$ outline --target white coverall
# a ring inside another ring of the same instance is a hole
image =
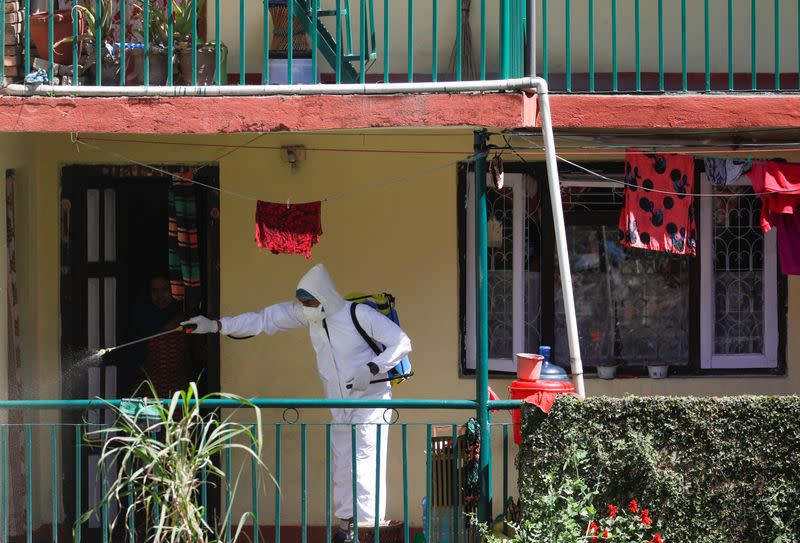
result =
[[[391,386],[388,382],[370,384],[364,392],[345,388],[355,368],[373,362],[380,370],[372,379],[386,378],[386,373],[411,351],[411,340],[394,322],[369,306],[360,303],[356,308],[358,321],[369,336],[386,348],[380,355],[376,355],[356,329],[351,319],[351,302],[347,302],[337,291],[325,267],[319,263],[303,276],[296,288],[305,290],[317,299],[324,311],[327,333],[322,321],[310,323],[304,315],[300,302],[286,302],[269,306],[257,313],[248,313],[220,319],[222,335],[246,336],[264,333],[269,334],[308,326],[311,341],[317,357],[317,368],[328,398],[363,399],[391,399]],[[356,424],[357,498],[359,524],[375,522],[377,424],[385,424],[384,409],[363,408],[359,409],[331,409],[334,424],[331,431],[334,514],[339,519],[353,518],[351,431],[351,424]],[[388,427],[381,430],[379,520],[384,520],[386,505],[386,468]]]

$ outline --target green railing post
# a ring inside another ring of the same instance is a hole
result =
[[[191,56],[191,68],[192,72],[191,83],[193,86],[197,86],[197,60],[198,38],[198,23],[197,0],[191,0],[191,20],[192,28],[191,45],[192,49]],[[168,66],[171,65],[173,41],[171,37],[168,40],[168,46],[169,50],[168,55]],[[169,20],[171,27],[172,19],[170,16]],[[168,0],[168,5],[171,6],[172,2]]]
[[[239,54],[239,72],[240,70],[239,84],[243,86],[246,82],[246,62],[245,58],[246,48],[245,17],[246,16],[245,9],[245,0],[240,0],[239,5],[239,45],[240,49]],[[289,51],[292,47],[291,43],[289,45]],[[288,3],[290,6],[293,2],[289,1]]]
[[[287,17],[288,21],[287,30],[287,40],[288,44],[287,49],[287,82],[289,85],[293,84],[293,49],[294,27],[294,16],[295,0],[289,0],[287,3]]]
[[[375,498],[374,525],[374,543],[380,543],[380,509],[382,501],[381,498],[381,468],[382,434],[382,424],[376,424],[377,453],[376,458],[376,466],[375,479],[376,483],[375,488],[376,500]]]
[[[228,438],[227,443],[228,446],[225,450],[225,464],[224,468],[225,480],[225,526],[227,541],[232,541],[231,532],[232,534],[232,525],[231,521],[232,517],[232,496],[231,479],[232,475],[231,456],[231,440]]]
[[[312,14],[311,44],[312,50],[312,83],[317,85],[318,81],[318,26],[319,6],[320,0],[311,0]],[[265,21],[265,29],[267,24]]]
[[[734,34],[733,25],[733,0],[728,0],[728,51],[728,90],[734,90],[734,43],[733,32]]]
[[[174,8],[172,0],[167,0],[167,58],[172,60],[174,53],[174,29],[173,12]],[[196,15],[196,0],[192,0],[193,14],[193,27],[192,46],[194,49],[191,85],[196,85],[196,72],[194,62],[196,59],[196,46],[195,42],[196,32],[196,21],[194,18]],[[174,62],[167,61],[167,85],[171,87],[174,83]],[[185,74],[184,81],[185,83]]]
[[[282,427],[280,423],[277,423],[275,429],[275,482],[276,486],[275,493],[275,518],[274,522],[275,530],[275,543],[280,543],[281,519],[281,492],[280,488],[281,484],[281,443]]]
[[[431,527],[432,507],[431,498],[432,500],[432,424],[426,424],[426,443],[425,447],[426,457],[426,489],[425,524],[423,527],[425,535],[425,541],[432,541]]]
[[[4,45],[6,36],[5,27],[6,18],[5,13],[5,5],[4,9],[0,10],[0,40]],[[5,77],[5,62],[0,63],[0,81],[4,81]],[[73,59],[76,58],[77,47],[73,54]],[[73,29],[77,24],[77,20],[73,23]],[[78,69],[73,65],[73,70],[74,72]]]
[[[351,458],[352,480],[352,496],[353,518],[353,530],[354,536],[353,543],[359,543],[359,526],[358,503],[357,481],[358,477],[357,452],[357,430],[355,424],[351,424]]]
[[[775,90],[777,91],[781,90],[780,43],[781,39],[780,22],[780,0],[774,0],[774,61],[775,83]]]
[[[434,82],[438,80],[438,4],[438,0],[432,0],[432,35],[431,42],[432,46],[431,71],[431,77]]]
[[[751,90],[757,90],[757,44],[756,40],[757,36],[757,0],[751,0]]]
[[[710,19],[709,0],[704,0],[704,56],[705,78],[705,91],[711,91],[711,79],[710,56]]]
[[[149,27],[150,21],[150,0],[143,0],[144,5],[143,12],[143,42],[144,48],[143,55],[144,59],[143,66],[143,81],[145,87],[149,86],[149,79],[150,53],[149,49],[150,39],[150,31]]]
[[[658,54],[659,76],[659,89],[662,93],[665,89],[664,78],[664,37],[663,4],[663,0],[658,0]]]
[[[589,50],[589,91],[594,93],[595,89],[595,23],[594,19],[595,17],[594,0],[588,0],[588,38],[589,42],[588,46]]]
[[[120,4],[120,81],[120,85],[123,86],[127,85],[126,78],[126,53],[127,55],[126,46],[126,17],[127,17],[125,4],[126,0],[122,0]],[[77,47],[73,47],[73,53],[77,55]],[[76,28],[75,33],[77,36],[77,19],[74,22]]]
[[[617,38],[617,0],[611,0],[611,12],[612,34],[612,89],[614,92],[618,91],[618,61]]]
[[[54,0],[48,0],[48,53],[48,79],[52,85],[54,72],[54,54],[53,50],[54,40]],[[41,52],[37,53],[41,56]]]
[[[24,13],[23,17],[24,23],[24,38],[23,36],[24,44],[24,68],[25,74],[30,73],[31,69],[30,37],[30,17],[31,13],[30,4],[30,0],[25,0],[24,7]],[[3,7],[5,11],[5,6],[3,6]]]
[[[508,79],[510,67],[511,45],[510,0],[500,0],[500,4],[499,22],[500,26],[499,31],[500,40],[499,49],[499,61],[500,79]]]
[[[486,49],[487,45],[486,36],[486,0],[480,0],[480,76],[481,80],[486,80]]]
[[[491,521],[491,489],[489,485],[489,471],[491,467],[491,445],[488,420],[488,284],[486,198],[487,147],[488,135],[485,130],[474,131],[475,189],[475,256],[476,288],[476,384],[477,418],[480,428],[481,452],[479,466],[480,497],[478,507],[478,519],[485,522]]]
[[[455,61],[456,80],[461,82],[462,78],[463,52],[462,50],[463,46],[462,41],[463,15],[463,11],[462,0],[456,0],[456,7],[457,11],[456,18],[456,41],[455,45],[456,63]]]
[[[335,76],[336,84],[340,84],[342,79],[342,46],[343,48],[342,39],[342,23],[341,0],[336,0],[336,4],[335,8],[336,12],[336,47]]]
[[[222,65],[221,54],[221,28],[220,17],[221,13],[220,8],[220,0],[215,0],[215,85],[220,86],[222,83],[222,76],[221,69]]]
[[[408,34],[407,43],[408,50],[407,53],[407,60],[408,82],[413,82],[413,61],[414,39],[414,0],[408,0],[408,9],[407,36]]]
[[[383,31],[384,35],[383,46],[383,75],[384,83],[389,83],[390,64],[389,57],[390,59],[389,51],[390,35],[389,12],[389,0],[384,0],[384,18]]]
[[[325,426],[325,449],[326,453],[325,468],[326,494],[326,536],[325,541],[332,541],[331,496],[331,424],[327,423]]]
[[[269,22],[270,18],[268,1],[263,1],[262,19],[263,27],[262,36],[262,56],[263,60],[262,65],[262,76],[261,81],[263,85],[267,85],[269,81]],[[317,10],[314,8],[314,24],[311,31],[312,39],[312,69],[316,74],[316,61],[317,33],[316,22]]]
[[[571,81],[572,83],[571,55],[571,0],[564,0],[565,12],[565,63],[566,91],[571,92],[572,88]]]
[[[367,30],[366,0],[360,0],[359,3],[359,79],[360,84],[365,84],[366,60],[367,38],[366,34]]]
[[[27,543],[33,543],[33,467],[32,456],[32,428],[29,422],[25,427],[25,455],[26,477],[26,525]],[[28,13],[24,14],[27,18]]]
[[[81,532],[82,524],[78,521],[82,515],[82,431],[83,427],[80,423],[75,426],[75,512],[75,518],[76,522],[75,529],[75,543],[81,543]]]
[[[451,428],[452,433],[451,456],[451,488],[453,507],[453,512],[451,536],[451,541],[457,541],[459,532],[458,527],[461,512],[459,507],[460,501],[459,497],[458,470],[459,451],[458,448],[458,425],[452,423]]]
[[[59,487],[58,483],[57,442],[57,427],[54,423],[51,427],[51,483],[52,517],[51,521],[52,525],[52,543],[58,543],[58,497]]]
[[[640,18],[641,11],[640,6],[640,0],[635,0],[634,16],[635,42],[635,89],[637,92],[641,91],[641,52],[640,41],[641,37]]]
[[[687,33],[686,10],[686,0],[681,0],[681,55],[682,91],[685,92],[688,90],[687,55]]]
[[[402,444],[403,494],[403,507],[404,529],[404,542],[410,542],[410,537],[409,514],[408,491],[408,458],[407,435],[407,424],[403,423],[402,426]]]
[[[9,506],[8,495],[8,425],[3,425],[0,429],[0,446],[2,458],[1,459],[2,464],[0,467],[0,477],[2,477],[2,494],[0,497],[2,501],[0,505],[2,520],[2,543],[8,543],[9,538],[8,531],[9,526],[8,517]]]
[[[253,527],[253,543],[259,543],[259,493],[258,464],[256,457],[251,457],[251,479],[252,501]],[[258,426],[254,423],[251,428],[254,438],[251,447],[254,452],[257,452],[257,446],[258,444],[255,439],[258,434]]]
[[[301,539],[302,543],[307,543],[307,432],[305,423],[300,425],[301,441]]]

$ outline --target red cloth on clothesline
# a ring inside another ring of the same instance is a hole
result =
[[[311,260],[311,248],[317,244],[322,233],[321,218],[321,201],[296,204],[279,203],[258,201],[256,211],[255,239],[258,246],[269,250],[274,253],[300,254]]]
[[[693,157],[685,155],[652,153],[642,154],[635,151],[627,151],[625,167],[625,202],[619,220],[621,242],[623,246],[680,254],[696,254],[696,235],[694,201],[695,173]]]
[[[767,232],[775,226],[771,214],[794,214],[794,210],[800,203],[800,164],[793,164],[769,161],[771,162],[755,163],[748,174],[755,193],[768,193],[762,194],[761,225],[763,232]]]

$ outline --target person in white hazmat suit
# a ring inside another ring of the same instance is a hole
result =
[[[256,313],[247,313],[214,321],[200,315],[182,323],[196,325],[195,333],[217,333],[234,336],[250,336],[263,333],[270,334],[307,326],[317,360],[317,368],[328,399],[391,399],[391,386],[389,382],[370,383],[374,380],[385,379],[388,371],[399,363],[411,350],[411,341],[404,331],[388,318],[367,305],[359,304],[356,309],[358,321],[369,336],[386,348],[377,356],[356,329],[351,317],[350,304],[337,291],[325,267],[320,263],[307,272],[298,283],[296,294],[297,300],[269,306]],[[358,521],[374,525],[377,498],[379,502],[379,521],[385,518],[386,499],[387,429],[381,430],[381,444],[377,443],[377,424],[386,424],[385,409],[360,408],[356,409],[331,409],[334,424],[331,431],[334,512],[341,525],[333,540],[338,543],[352,538],[353,500],[353,478],[351,443],[351,424],[356,424],[357,495]],[[380,496],[376,496],[376,460],[380,453]]]

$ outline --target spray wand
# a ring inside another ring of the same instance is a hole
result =
[[[190,324],[188,325],[180,325],[173,329],[158,333],[119,345],[98,350],[97,356],[103,356],[115,350],[133,345],[159,337],[179,332],[192,333],[196,328],[196,324]]]

